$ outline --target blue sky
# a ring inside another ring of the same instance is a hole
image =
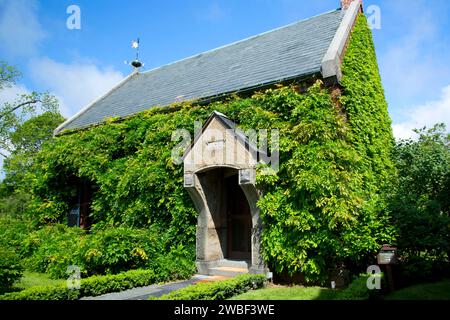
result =
[[[246,0],[150,1],[88,0],[0,0],[0,58],[19,67],[24,75],[15,87],[0,93],[0,102],[12,99],[15,94],[34,90],[52,92],[60,99],[62,112],[66,117],[72,115],[106,91],[132,70],[123,61],[133,59],[134,53],[130,46],[131,39],[141,37],[141,56],[147,70],[198,53],[334,9],[340,6],[339,0]],[[364,0],[364,6],[377,5],[381,10],[381,29],[373,31],[381,73],[396,137],[407,137],[412,128],[432,124],[439,121],[450,124],[450,0]],[[66,10],[69,5],[78,5],[81,10],[81,30],[69,30],[66,26],[67,15]]]

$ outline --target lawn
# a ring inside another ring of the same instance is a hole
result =
[[[22,290],[25,289],[32,287],[39,286],[54,286],[67,281],[65,280],[58,280],[50,279],[48,275],[41,273],[40,273],[25,271],[22,278],[14,284],[14,288]]]
[[[251,291],[234,297],[229,300],[334,300],[339,299],[338,295],[340,291],[325,288],[315,287],[291,286],[293,287],[269,285],[267,288]],[[384,300],[450,300],[450,279],[434,283],[430,283],[417,285],[405,288],[394,292],[386,296]]]
[[[250,291],[246,293],[236,296],[229,300],[330,300],[335,299],[339,291],[335,290],[318,287],[312,287],[294,286],[290,287],[280,286],[269,286],[269,287],[262,289]]]
[[[449,279],[435,283],[430,283],[417,285],[405,288],[394,292],[384,298],[387,300],[450,300],[450,279]]]

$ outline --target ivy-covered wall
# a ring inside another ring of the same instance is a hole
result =
[[[365,18],[362,14],[357,21],[343,63],[344,78],[340,89],[326,88],[320,80],[303,93],[299,93],[295,87],[281,87],[264,91],[247,98],[236,97],[204,106],[196,106],[188,103],[166,108],[166,112],[154,109],[122,121],[112,119],[105,124],[86,130],[60,136],[43,147],[28,177],[33,198],[30,212],[38,223],[64,221],[72,199],[76,196],[75,184],[81,180],[97,186],[92,207],[92,221],[98,225],[123,225],[136,227],[159,226],[175,243],[181,242],[187,245],[195,243],[196,212],[190,199],[183,187],[183,166],[172,163],[171,154],[172,149],[179,141],[171,141],[172,131],[180,127],[193,132],[194,121],[205,121],[214,109],[223,113],[244,128],[280,129],[280,171],[274,176],[259,176],[257,182],[264,195],[259,202],[264,227],[263,236],[263,255],[272,270],[303,273],[308,281],[325,281],[328,269],[344,265],[351,267],[364,262],[376,253],[381,243],[390,240],[392,234],[384,201],[388,181],[393,172],[390,156],[393,140],[388,113],[377,65],[372,37]]]

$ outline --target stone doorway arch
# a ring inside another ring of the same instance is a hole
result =
[[[214,112],[203,127],[201,132],[184,156],[184,186],[190,195],[198,213],[196,241],[196,263],[199,274],[211,274],[211,269],[219,265],[225,259],[248,261],[248,269],[250,273],[264,273],[268,272],[261,255],[261,237],[262,225],[257,204],[260,194],[255,185],[256,166],[256,153],[251,150],[251,145],[235,127],[233,122],[220,113]],[[233,255],[233,242],[240,233],[244,233],[238,241],[246,242],[247,231],[249,239],[248,257],[244,254],[240,260],[238,255]],[[246,227],[244,210],[249,212],[248,228]],[[234,212],[238,217],[234,219],[229,219],[235,210],[244,212]],[[229,198],[230,192],[234,194],[235,200]],[[231,201],[238,202],[236,210],[236,203],[230,207]]]

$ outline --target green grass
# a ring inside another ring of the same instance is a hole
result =
[[[25,289],[32,287],[39,286],[54,286],[63,283],[67,280],[60,280],[50,279],[48,275],[41,273],[40,273],[25,271],[22,278],[16,283],[14,284],[14,288],[22,290]]]
[[[317,287],[310,287],[294,286],[292,287],[268,287],[268,288],[251,291],[234,297],[229,300],[330,300],[334,299],[339,291],[335,290]]]
[[[405,288],[394,292],[386,296],[386,300],[450,300],[450,279],[448,279],[443,281],[435,283],[430,283],[417,285]]]

